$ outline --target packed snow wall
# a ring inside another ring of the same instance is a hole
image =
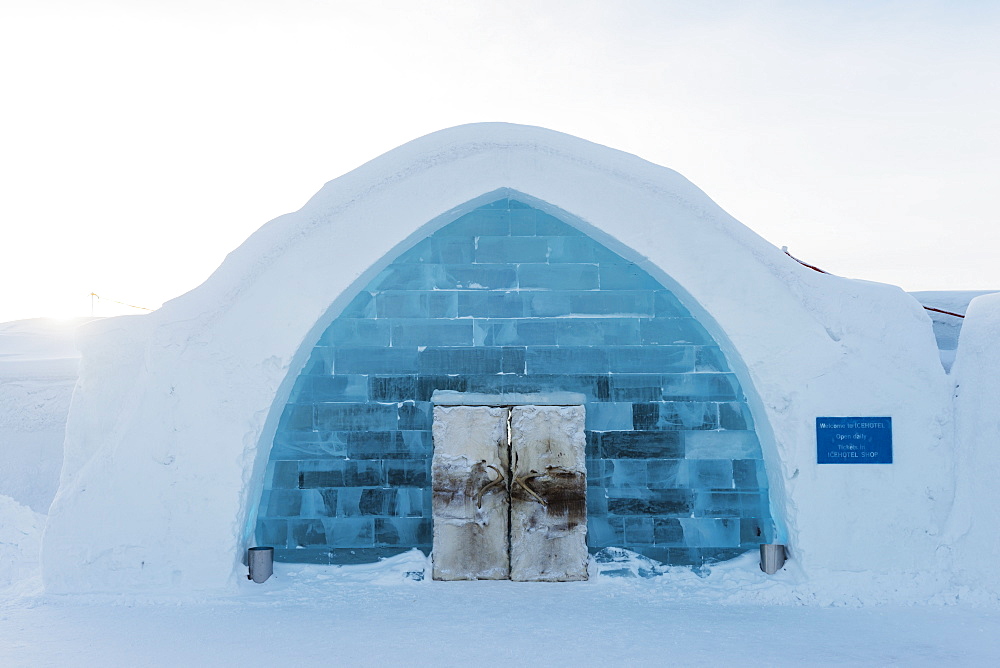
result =
[[[501,123],[456,127],[411,142],[326,185],[303,209],[268,223],[237,249],[203,285],[148,316],[110,319],[90,326],[81,338],[81,377],[70,409],[62,483],[52,507],[43,548],[43,574],[49,591],[224,588],[246,572],[240,562],[251,540],[269,456],[282,413],[315,342],[371,281],[405,252],[458,217],[495,199],[489,195],[505,188],[523,194],[544,213],[566,212],[581,232],[632,263],[678,297],[726,354],[752,413],[765,467],[776,540],[787,544],[801,573],[904,573],[931,568],[953,494],[950,384],[940,364],[928,319],[917,303],[898,288],[818,274],[802,267],[729,216],[684,177],[630,155],[547,130]],[[892,465],[817,465],[816,419],[821,416],[891,416],[895,449]]]
[[[31,319],[0,324],[0,495],[8,496],[37,513],[46,514],[58,487],[66,420],[78,370],[79,357],[73,341],[75,328],[86,320],[61,321],[49,319]]]
[[[347,563],[371,561],[414,548],[431,551],[432,396],[436,390],[498,397],[576,392],[586,398],[588,548],[623,547],[669,565],[698,565],[730,558],[773,538],[764,465],[753,421],[739,382],[717,343],[674,295],[642,269],[556,217],[518,200],[519,194],[504,190],[494,200],[452,221],[404,253],[373,279],[321,335],[293,388],[275,436],[258,513],[256,542],[276,548],[275,559],[294,562]]]
[[[996,518],[996,510],[1000,505],[1000,490],[996,482],[996,473],[1000,466],[1000,329],[1000,292],[974,298],[968,306],[958,345],[953,372],[955,383],[955,507],[938,555],[947,568],[957,572],[956,581],[965,584],[972,583],[1000,595],[1000,578],[994,565],[996,555],[1000,554],[1000,525]]]

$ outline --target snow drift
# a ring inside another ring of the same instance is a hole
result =
[[[71,397],[76,380],[79,356],[74,343],[74,331],[85,319],[66,321],[38,318],[0,324],[0,494],[5,495],[39,513],[46,513],[58,487],[66,422]]]

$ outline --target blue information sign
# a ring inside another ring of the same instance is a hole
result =
[[[816,422],[817,446],[817,463],[822,464],[892,464],[892,434],[890,417],[817,417]]]

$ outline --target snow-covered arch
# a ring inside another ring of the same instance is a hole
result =
[[[924,525],[942,522],[949,496],[944,426],[949,419],[948,387],[921,307],[898,288],[822,275],[806,270],[731,217],[681,175],[630,155],[548,130],[505,124],[477,124],[441,131],[409,143],[328,184],[299,211],[269,222],[237,249],[203,285],[150,315],[96,322],[81,338],[81,375],[67,427],[66,458],[59,492],[53,505],[43,548],[44,579],[50,591],[219,588],[236,581],[278,412],[309,346],[359,289],[385,265],[461,207],[469,207],[506,187],[571,215],[595,237],[677,291],[735,361],[754,413],[768,469],[773,517],[804,571],[912,570],[926,565],[935,546]],[[817,467],[813,431],[817,415],[892,415],[897,462],[889,467]]]

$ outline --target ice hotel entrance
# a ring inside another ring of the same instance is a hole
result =
[[[501,188],[431,224],[432,232],[416,240],[367,281],[315,340],[284,405],[271,447],[255,524],[256,544],[275,546],[278,561],[345,564],[372,561],[415,548],[433,554],[435,578],[569,580],[586,578],[587,552],[603,559],[616,547],[671,565],[700,565],[734,557],[773,538],[762,450],[741,384],[716,340],[676,294],[634,261],[588,234],[571,215],[516,191]]]
[[[82,329],[80,374],[68,420],[60,488],[48,516],[43,547],[44,585],[53,592],[224,588],[246,578],[245,554],[251,546],[274,546],[277,561],[324,564],[364,563],[417,549],[462,577],[519,577],[514,564],[522,555],[534,578],[568,579],[582,545],[601,572],[618,569],[617,562],[696,566],[728,560],[765,542],[787,545],[805,577],[840,572],[844,591],[871,586],[859,572],[929,571],[952,551],[966,561],[970,583],[995,534],[984,527],[969,544],[963,518],[992,487],[980,480],[990,432],[964,442],[969,456],[954,454],[953,414],[979,415],[973,403],[960,411],[924,309],[900,288],[820,274],[802,266],[739,222],[678,173],[622,152],[548,130],[502,123],[455,127],[412,141],[328,183],[298,211],[264,224],[201,286],[147,316],[109,319]],[[856,466],[821,463],[817,419],[890,416],[896,446],[891,464]],[[435,464],[453,445],[436,437],[436,415],[462,407],[507,411],[508,461],[504,467],[501,433],[489,458],[468,438],[455,441],[468,473],[435,488]],[[528,407],[575,407],[580,414],[556,430],[583,446],[583,461],[531,462],[559,417],[528,430],[523,461],[515,410]],[[501,554],[497,574],[465,558],[469,542],[444,539],[441,532],[477,536]],[[521,552],[520,517],[539,546]],[[96,528],[93,517],[115,518]]]

